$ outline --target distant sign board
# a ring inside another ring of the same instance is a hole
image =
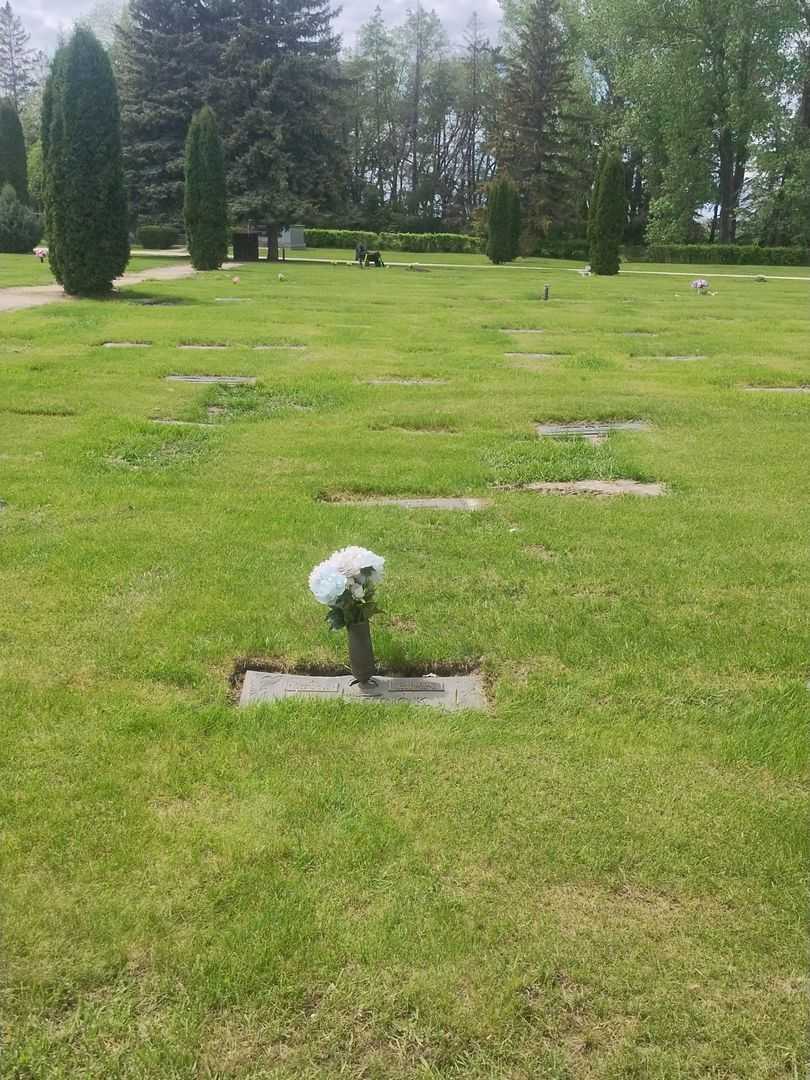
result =
[[[300,249],[304,249],[306,245],[303,226],[289,226],[281,231],[278,242],[280,248],[287,248],[293,250]]]

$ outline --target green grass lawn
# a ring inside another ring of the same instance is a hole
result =
[[[3,1075],[20,1080],[250,1080],[417,1077],[528,1080],[758,1080],[799,1077],[807,1014],[804,1003],[808,556],[810,395],[747,393],[742,386],[810,383],[808,286],[799,282],[717,281],[715,296],[694,296],[683,278],[582,278],[561,269],[548,273],[553,299],[545,305],[530,274],[435,269],[425,274],[289,264],[284,281],[266,264],[174,282],[147,283],[108,301],[80,301],[0,316],[0,627]],[[389,561],[374,642],[386,670],[474,664],[486,675],[491,706],[485,714],[307,701],[237,710],[231,676],[249,659],[295,665],[343,663],[346,635],[331,634],[306,586],[309,569],[340,545],[368,545]],[[614,477],[663,481],[664,498],[555,497],[514,490],[525,482]],[[494,506],[476,514],[333,505],[330,497],[366,494],[490,496]],[[614,434],[601,445],[536,438],[534,421],[646,418],[650,431]],[[257,375],[257,388],[227,389],[164,381],[171,372]],[[444,379],[433,385],[367,385],[383,376]],[[177,351],[177,343],[224,343],[222,351]],[[157,426],[149,417],[183,419],[211,426]],[[102,349],[109,341],[151,342],[151,348]],[[548,361],[504,357],[518,351],[554,353]],[[177,299],[175,306],[140,306],[142,297]],[[306,349],[254,351],[253,345],[282,343]],[[543,328],[544,335],[509,335],[502,328]]]
[[[2,254],[0,258],[0,288],[18,286],[29,286],[53,284],[54,279],[47,261],[40,263],[39,259],[32,255],[12,255]],[[127,272],[138,272],[166,265],[172,265],[173,260],[169,258],[141,256],[134,252],[127,268]]]
[[[622,261],[622,270],[635,275],[641,273],[649,274],[660,273],[697,277],[750,276],[764,276],[778,279],[783,276],[803,278],[810,282],[810,266],[762,266],[730,265],[710,267],[698,265]],[[385,262],[423,265],[440,264],[487,268],[491,269],[492,265],[484,254],[430,253],[412,253],[396,251],[382,251],[383,258]],[[584,265],[583,261],[539,258],[518,258],[515,262],[501,266],[500,271],[549,268],[556,270],[581,269]],[[355,251],[348,249],[307,248],[288,252],[288,261],[299,259],[353,260]],[[266,252],[262,248],[262,258]]]

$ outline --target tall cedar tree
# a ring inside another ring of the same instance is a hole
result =
[[[332,32],[333,12],[327,0],[245,0],[231,8],[227,26],[229,43],[224,49],[220,75],[210,97],[221,117],[228,118],[223,137],[229,166],[228,187],[233,215],[240,223],[269,227],[271,258],[276,253],[277,227],[338,208],[347,185],[348,167],[344,152],[338,104],[342,86],[337,59],[339,40]]]
[[[203,4],[195,0],[131,0],[128,16],[117,29],[124,145],[124,165],[132,213],[139,222],[182,225],[185,139],[193,113],[206,101],[210,71],[216,66],[225,31],[217,4]]]
[[[119,107],[115,83],[107,53],[90,30],[77,27],[67,45],[57,53],[43,103],[43,150],[46,179],[46,213],[52,270],[68,293],[93,295],[110,291],[113,279],[123,272],[129,257],[127,210],[122,166]]]
[[[27,163],[25,146],[22,128],[17,110],[12,99],[8,98],[0,100],[0,189],[6,184],[12,185],[20,202],[28,203]]]
[[[519,197],[515,186],[509,177],[499,177],[490,184],[487,205],[487,221],[488,235],[486,253],[491,262],[498,264],[511,261],[517,256],[516,227],[516,214],[519,228]]]
[[[36,73],[40,65],[42,54],[28,47],[30,36],[8,1],[0,7],[0,96],[11,98],[15,106],[19,110],[27,96],[37,83]]]
[[[532,0],[518,30],[514,50],[508,61],[495,141],[495,147],[499,168],[506,168],[522,192],[527,232],[541,238],[563,227],[577,216],[578,209],[572,197],[573,186],[571,182],[575,135],[572,125],[572,79],[565,28],[557,0]]]
[[[223,148],[214,112],[206,105],[192,119],[186,142],[184,216],[188,246],[193,266],[199,270],[211,270],[219,268],[227,255],[227,214],[225,172]]]
[[[619,272],[619,250],[626,222],[626,195],[624,167],[619,155],[612,153],[606,155],[598,181],[597,189],[598,193],[592,225],[590,230],[591,258],[591,270],[599,275],[613,275]]]

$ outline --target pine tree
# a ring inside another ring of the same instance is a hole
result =
[[[619,250],[626,222],[626,195],[624,166],[618,154],[612,153],[605,156],[598,182],[598,198],[596,202],[590,234],[591,254],[591,270],[599,275],[613,275],[619,272]]]
[[[191,117],[206,102],[211,71],[216,67],[225,31],[214,5],[199,4],[194,0],[133,0],[118,28],[117,69],[120,73],[122,129],[124,140],[124,165],[132,213],[140,223],[161,223],[181,228],[183,212],[184,145]]]
[[[0,8],[0,97],[7,97],[12,100],[16,109],[20,109],[27,95],[36,84],[36,72],[40,63],[40,52],[29,48],[30,37],[19,17],[15,14],[8,0]]]
[[[507,177],[499,177],[490,184],[487,205],[488,216],[487,220],[488,236],[486,253],[490,261],[496,264],[512,261],[517,255],[516,220],[517,217],[517,231],[519,235],[519,198],[514,183]]]
[[[269,227],[271,258],[277,250],[277,227],[340,208],[348,182],[348,164],[345,153],[338,106],[342,85],[337,62],[338,41],[331,29],[333,12],[328,0],[245,0],[232,8],[228,30],[229,42],[222,55],[222,72],[210,97],[222,119],[228,170],[228,186],[233,216],[242,223]]]
[[[12,99],[0,99],[0,189],[7,183],[13,187],[19,201],[25,205],[28,201],[28,190],[26,152],[22,128],[17,110]]]
[[[520,249],[520,242],[522,226],[522,210],[520,193],[515,185],[511,183],[508,188],[508,197],[510,224],[510,261],[518,256]]]
[[[227,215],[225,173],[223,148],[213,111],[206,105],[192,119],[186,143],[184,216],[188,246],[193,266],[199,270],[217,269],[227,256]]]
[[[572,164],[577,135],[572,122],[573,94],[567,37],[557,0],[532,0],[518,26],[514,48],[508,62],[494,145],[499,168],[505,168],[514,179],[523,195],[527,229],[533,236],[544,236],[575,218],[577,212]]]
[[[96,294],[110,291],[113,279],[123,272],[129,257],[127,210],[121,156],[120,123],[117,93],[108,55],[89,29],[76,28],[68,44],[57,52],[43,102],[43,156],[47,228],[52,270],[69,294]]]

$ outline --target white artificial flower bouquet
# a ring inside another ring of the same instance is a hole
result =
[[[374,601],[375,588],[383,579],[385,559],[366,549],[354,545],[335,552],[326,560],[315,567],[309,575],[309,586],[316,599],[329,608],[326,618],[331,629],[336,630],[353,624],[366,621],[380,610]]]
[[[710,284],[708,280],[704,278],[697,278],[691,282],[690,287],[695,290],[701,295],[707,294],[710,286]]]
[[[380,610],[374,599],[377,585],[382,581],[385,563],[384,558],[364,548],[351,546],[335,552],[326,560],[315,567],[309,575],[309,586],[316,599],[328,608],[326,620],[332,630],[346,629],[348,634],[350,665],[356,682],[365,685],[372,681],[375,665],[369,625],[369,618]]]

